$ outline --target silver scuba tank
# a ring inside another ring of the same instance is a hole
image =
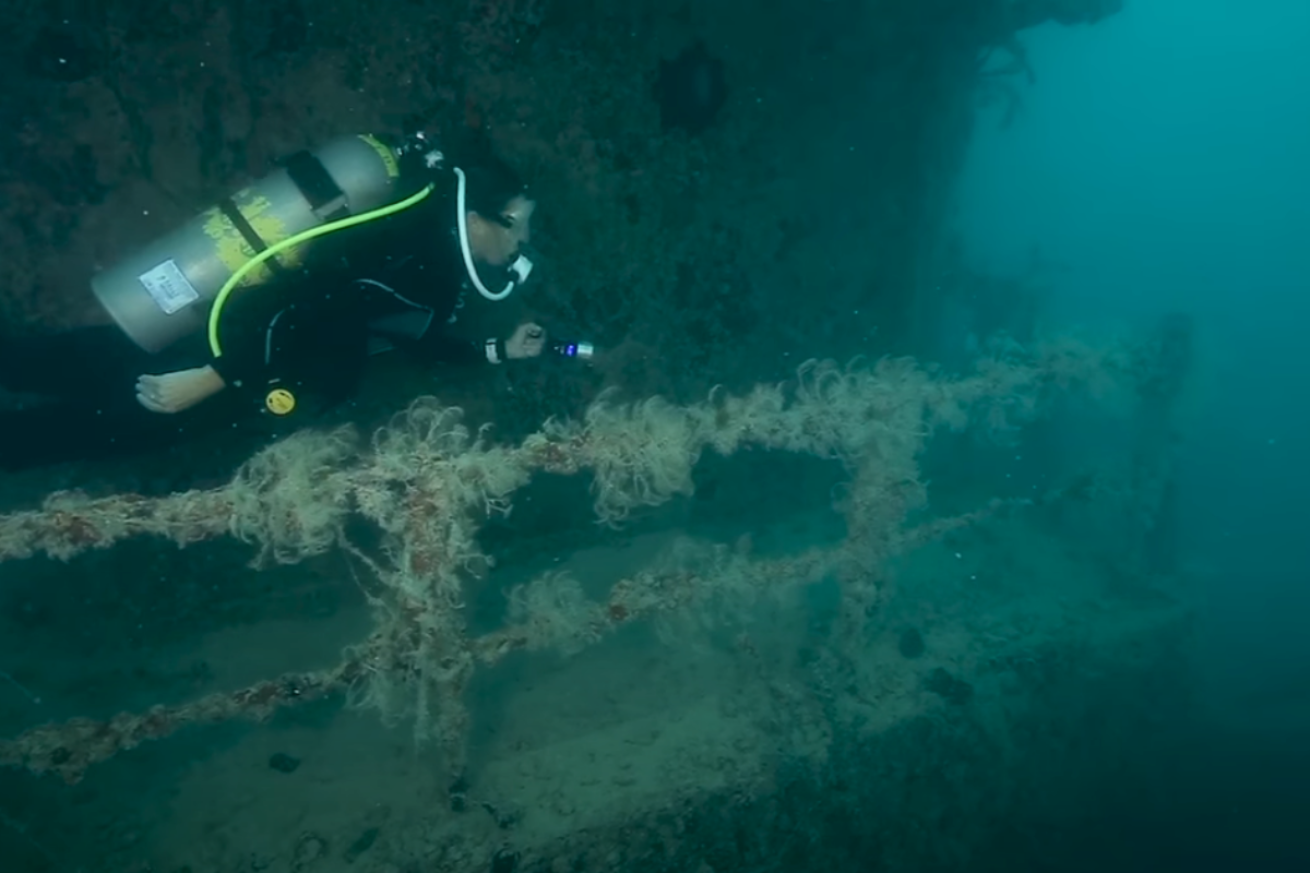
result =
[[[205,327],[213,298],[240,267],[265,248],[333,220],[378,208],[399,197],[399,168],[396,151],[370,135],[343,137],[313,151],[297,153],[271,173],[91,278],[95,297],[131,339],[148,352],[156,352]],[[298,267],[303,261],[312,241],[291,247],[250,271],[239,287],[267,282],[279,269]]]

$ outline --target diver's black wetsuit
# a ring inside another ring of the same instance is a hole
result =
[[[468,364],[505,358],[486,343],[457,339],[446,332],[469,284],[455,227],[457,216],[452,198],[436,191],[416,207],[327,237],[307,267],[263,285],[233,294],[221,322],[222,357],[214,359],[204,336],[189,337],[156,355],[143,352],[115,326],[89,327],[47,337],[0,341],[0,386],[18,393],[41,395],[51,400],[0,413],[0,469],[16,469],[155,449],[178,442],[189,435],[258,421],[269,387],[286,386],[311,409],[343,400],[353,394],[368,355],[393,348],[409,351],[424,360]],[[147,412],[135,399],[135,382],[140,375],[165,373],[209,364],[215,367],[229,387],[181,414]]]

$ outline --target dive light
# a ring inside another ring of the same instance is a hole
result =
[[[556,341],[548,344],[547,349],[554,354],[564,358],[590,361],[594,354],[594,344],[587,342],[572,342]]]

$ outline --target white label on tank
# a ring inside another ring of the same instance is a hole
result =
[[[166,315],[174,314],[201,297],[195,288],[187,279],[173,260],[170,259],[138,276],[140,281],[153,300]]]

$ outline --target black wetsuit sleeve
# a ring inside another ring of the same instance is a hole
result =
[[[422,302],[432,312],[432,322],[421,336],[398,344],[421,361],[469,365],[490,362],[484,343],[456,337],[446,331],[450,317],[457,310],[460,292],[458,277],[463,269],[430,248],[421,249],[390,268],[382,278],[389,289],[403,299]]]
[[[357,387],[368,353],[368,321],[361,298],[348,283],[334,283],[330,289],[316,293],[304,293],[260,306],[234,316],[232,328],[222,332],[224,352],[211,363],[230,388],[250,393],[259,403],[270,388],[283,387],[334,403],[350,395]]]
[[[426,361],[466,365],[470,365],[490,362],[483,343],[475,342],[452,336],[444,333],[434,326],[418,339],[406,344],[405,348]]]

